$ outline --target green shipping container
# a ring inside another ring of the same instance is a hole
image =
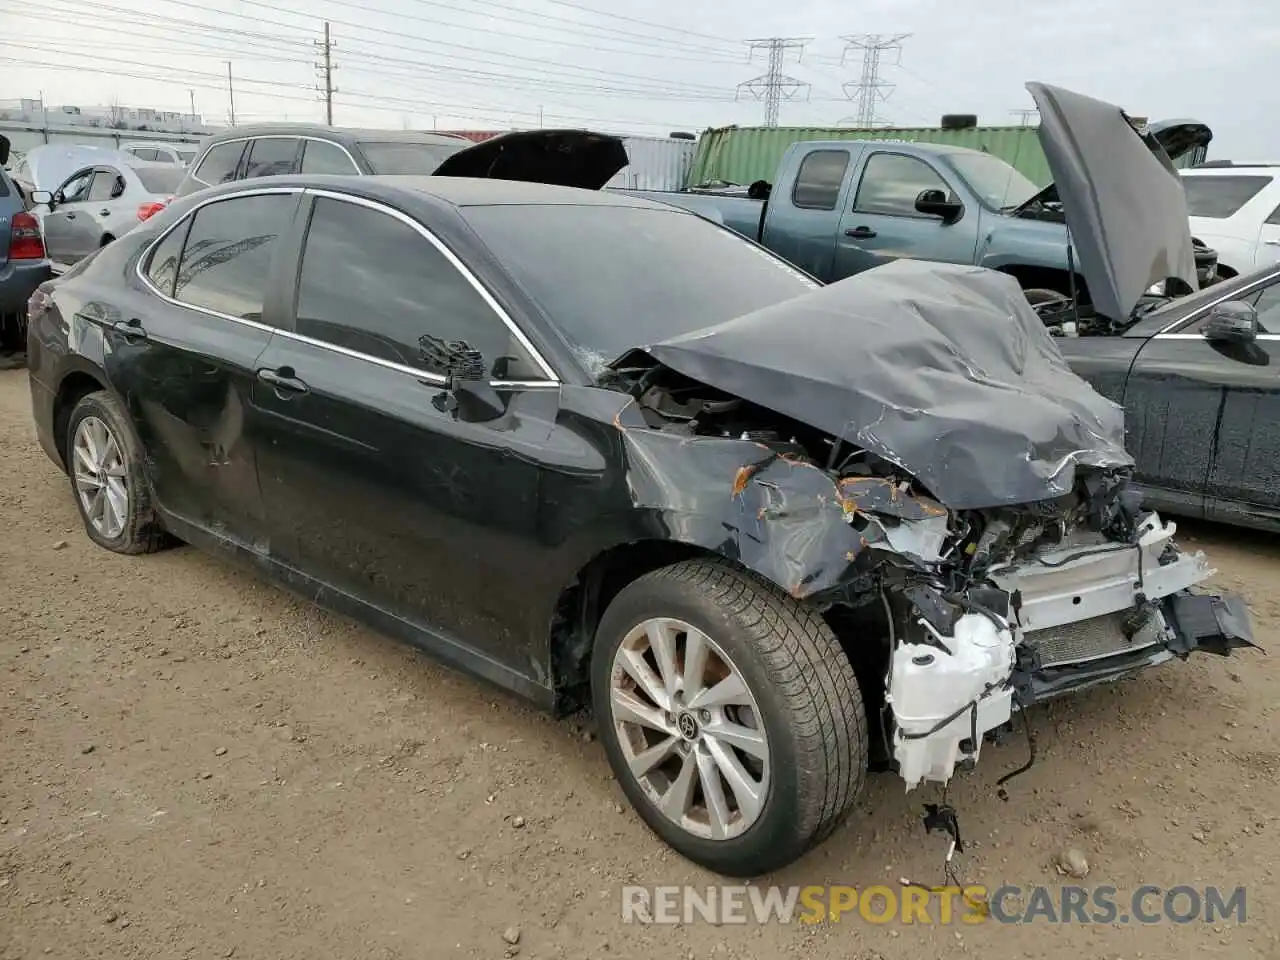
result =
[[[700,136],[687,185],[696,186],[719,180],[746,185],[758,180],[772,181],[783,154],[793,143],[814,140],[869,140],[950,144],[988,152],[1005,160],[1038,185],[1047,185],[1052,179],[1034,127],[1027,126],[974,128],[955,130],[936,128],[876,128],[872,129],[781,127],[730,127],[706,129]]]
[[[746,185],[758,180],[772,181],[783,154],[795,142],[818,140],[868,140],[950,144],[987,152],[1005,160],[1038,186],[1050,184],[1052,177],[1038,137],[1037,128],[1032,126],[982,127],[954,130],[935,128],[877,128],[873,129],[782,127],[771,128],[730,126],[705,130],[700,136],[687,182],[687,186],[700,186],[717,180]],[[1197,148],[1174,162],[1176,167],[1188,167],[1205,159],[1205,149]]]

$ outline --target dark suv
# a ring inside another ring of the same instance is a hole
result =
[[[382,130],[358,130],[306,124],[270,124],[231,128],[206,140],[177,191],[179,198],[218,184],[266,176],[306,174],[371,175],[442,175],[530,181],[598,190],[629,161],[621,140],[610,135],[580,130],[538,130],[511,132],[477,144],[464,138],[439,134]]]
[[[9,355],[20,353],[25,349],[25,320],[28,300],[39,285],[51,275],[39,221],[30,211],[28,201],[20,188],[3,169],[9,154],[9,140],[0,135],[0,368],[14,364]]]
[[[204,146],[177,191],[180,197],[212,185],[264,176],[304,173],[343,174],[432,174],[448,156],[472,146],[472,142],[460,137],[409,132],[352,130],[315,125],[273,124],[233,128],[211,138]]]

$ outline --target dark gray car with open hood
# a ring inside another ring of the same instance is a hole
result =
[[[1119,411],[1071,372],[1012,277],[974,267],[902,261],[826,287],[734,233],[683,210],[619,194],[472,177],[281,176],[211,188],[182,199],[40,290],[29,325],[30,381],[37,437],[67,479],[89,539],[115,553],[145,553],[181,537],[560,713],[593,707],[604,749],[626,795],[651,829],[686,856],[724,874],[757,875],[782,867],[828,836],[851,810],[871,765],[893,767],[909,786],[946,780],[979,759],[985,737],[1031,705],[1200,650],[1224,654],[1251,642],[1248,613],[1238,598],[1191,592],[1211,574],[1205,557],[1178,550],[1173,527],[1131,495]]]

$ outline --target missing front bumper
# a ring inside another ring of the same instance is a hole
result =
[[[1150,619],[1126,636],[1122,619],[1110,614],[1073,626],[1074,631],[1043,631],[1055,635],[1038,638],[1032,633],[1019,650],[1018,662],[1010,679],[1019,705],[1024,707],[1124,678],[1178,656],[1184,659],[1197,650],[1225,656],[1238,647],[1255,647],[1247,606],[1239,596],[1180,593],[1158,602]],[[1074,643],[1082,656],[1070,660],[1056,659]],[[1078,638],[1088,632],[1088,646]]]

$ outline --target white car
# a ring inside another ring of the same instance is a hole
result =
[[[41,221],[48,256],[59,267],[69,266],[123,234],[168,205],[183,175],[183,168],[173,164],[130,162],[121,154],[118,162],[98,162],[75,171],[53,191],[38,190],[31,194],[34,212]]]
[[[172,164],[185,168],[193,161],[199,149],[199,144],[166,143],[151,141],[141,141],[122,144],[121,151],[142,161]]]
[[[1186,194],[1192,233],[1219,253],[1219,277],[1227,278],[1280,262],[1280,163],[1244,163],[1227,161],[1211,163],[1180,171]]]

